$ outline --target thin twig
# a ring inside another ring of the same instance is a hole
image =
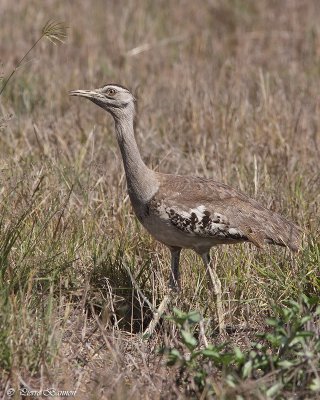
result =
[[[171,293],[170,293],[164,297],[158,308],[159,309],[155,309],[148,299],[145,296],[140,289],[133,276],[129,268],[125,263],[124,265],[135,289],[149,307],[150,309],[153,313],[153,318],[146,329],[143,334],[143,338],[149,338],[153,333],[162,316],[166,311],[167,310],[172,298]]]
[[[151,43],[145,43],[130,50],[126,52],[125,56],[129,57],[136,56],[144,52],[160,47],[165,46],[169,44],[180,42],[186,39],[188,35],[181,35],[173,37],[164,39],[158,42],[150,44]]]
[[[166,311],[171,301],[172,297],[169,293],[163,299],[158,308],[154,314],[152,321],[149,324],[148,328],[144,331],[143,336],[145,338],[149,338],[153,333],[162,316]]]

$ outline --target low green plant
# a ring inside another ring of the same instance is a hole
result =
[[[243,351],[238,347],[231,347],[227,341],[217,345],[213,344],[206,344],[200,347],[201,330],[199,326],[202,320],[201,314],[194,311],[186,313],[174,308],[173,315],[169,318],[178,329],[179,339],[175,346],[163,349],[167,355],[167,366],[177,366],[177,382],[179,386],[184,386],[190,394],[195,396],[204,394],[210,397],[216,395],[220,398],[232,398],[243,399],[248,397],[253,398],[287,398],[286,396],[303,393],[304,396],[313,396],[320,393],[320,334],[320,306],[318,297],[308,297],[303,295],[299,302],[292,300],[288,301],[284,306],[274,306],[275,316],[266,320],[269,329],[265,332],[256,335],[257,340],[251,344],[251,348]]]

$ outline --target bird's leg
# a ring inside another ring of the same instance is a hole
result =
[[[208,285],[212,290],[216,298],[216,310],[218,318],[219,329],[220,333],[225,334],[225,324],[223,307],[222,302],[221,283],[219,278],[216,272],[215,266],[212,259],[210,259],[210,254],[208,252],[201,255],[203,261],[205,266],[208,279]]]
[[[179,247],[170,247],[171,255],[171,270],[169,284],[170,289],[175,290],[173,291],[178,291],[180,287],[179,265],[181,248]]]

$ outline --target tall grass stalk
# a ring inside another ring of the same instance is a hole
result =
[[[43,27],[40,35],[36,41],[32,45],[29,49],[17,63],[7,78],[2,77],[2,85],[0,89],[0,97],[8,84],[13,77],[17,70],[21,67],[23,62],[34,48],[35,48],[42,39],[45,38],[52,42],[54,44],[63,43],[67,37],[67,28],[64,23],[55,21],[50,19]]]

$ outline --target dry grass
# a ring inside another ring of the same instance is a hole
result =
[[[1,74],[6,75],[29,48],[49,18],[65,21],[70,28],[66,44],[58,47],[43,40],[30,55],[30,61],[20,68],[0,98],[1,235],[0,240],[0,391],[25,383],[34,388],[53,386],[59,389],[77,389],[78,399],[167,398],[184,398],[184,388],[176,386],[174,374],[168,370],[157,350],[163,343],[174,343],[176,333],[171,325],[165,324],[148,343],[139,335],[150,319],[150,311],[135,289],[128,273],[129,268],[144,295],[156,306],[166,292],[169,269],[168,251],[149,237],[133,216],[126,193],[125,180],[110,118],[95,106],[67,97],[68,90],[96,87],[109,82],[119,82],[134,90],[138,99],[137,139],[146,163],[159,171],[201,175],[226,182],[255,197],[265,205],[289,217],[306,230],[305,250],[294,258],[283,249],[268,247],[264,253],[249,246],[222,247],[215,251],[228,324],[249,330],[229,337],[231,341],[248,347],[251,333],[264,329],[264,317],[270,314],[272,301],[280,304],[290,297],[297,298],[302,292],[311,295],[319,292],[320,110],[320,30],[318,20],[320,5],[318,1],[288,0],[284,1],[216,0],[202,2],[151,0],[77,2],[41,1],[15,2],[1,0],[0,33]],[[207,336],[214,341],[215,322],[200,260],[193,253],[185,252],[182,258],[182,293],[176,301],[180,309],[197,309],[209,320]]]

